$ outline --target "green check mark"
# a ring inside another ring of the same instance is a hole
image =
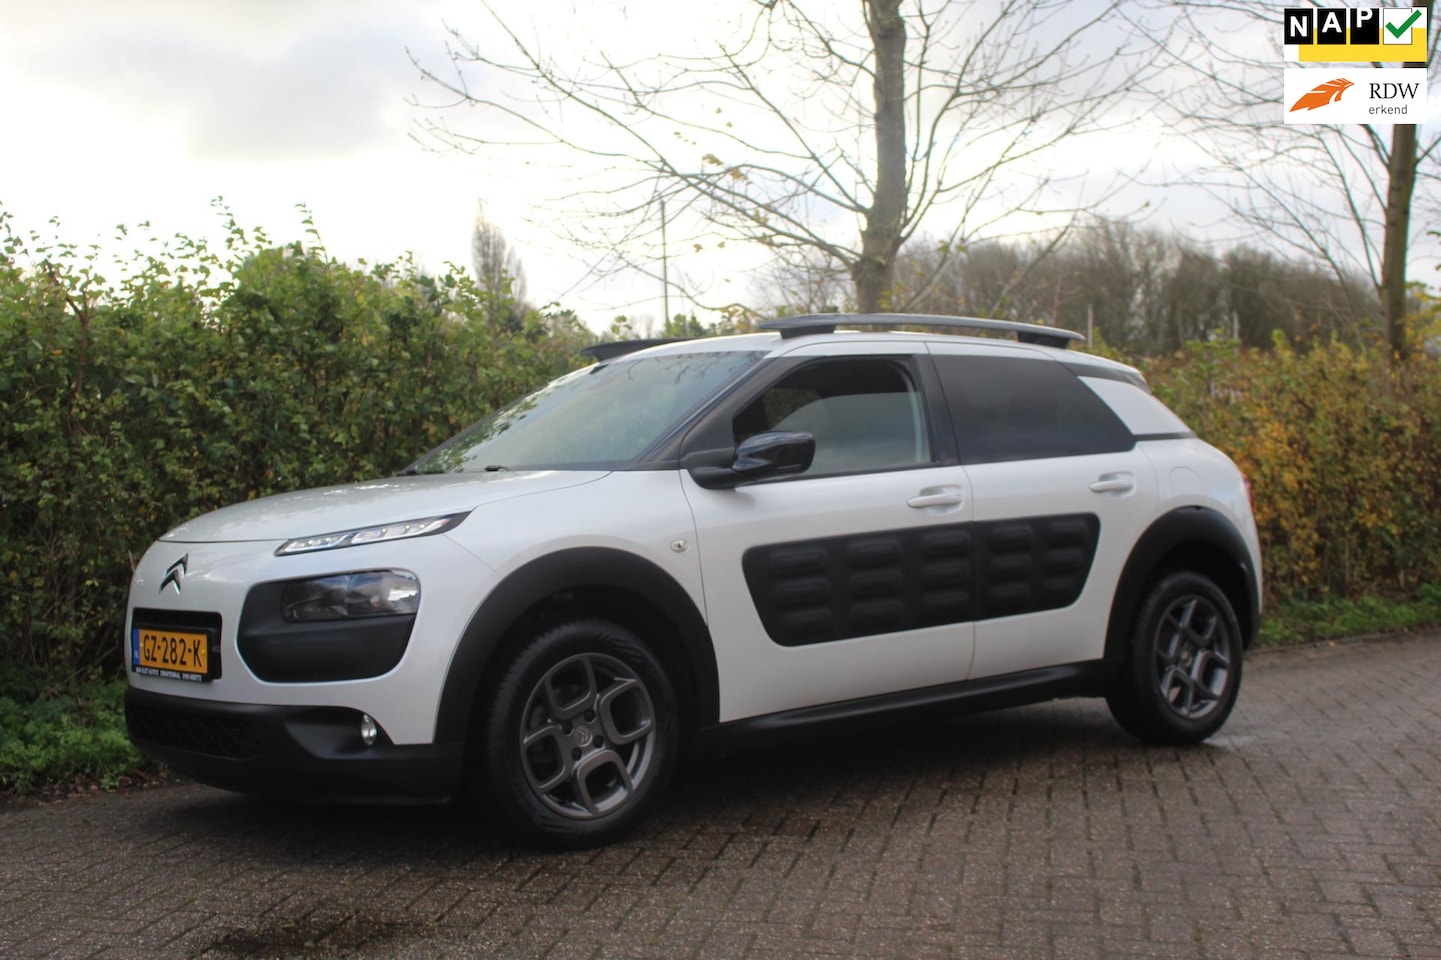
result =
[[[1417,10],[1403,23],[1399,27],[1392,24],[1387,24],[1386,29],[1395,37],[1399,39],[1421,16],[1421,11]]]

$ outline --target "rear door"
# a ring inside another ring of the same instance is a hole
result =
[[[931,349],[954,426],[958,453],[968,475],[976,544],[975,577],[976,652],[971,677],[976,678],[1101,658],[1115,585],[1133,544],[1156,515],[1158,495],[1154,468],[1126,427],[1099,396],[1049,351],[1019,346],[932,343]]]

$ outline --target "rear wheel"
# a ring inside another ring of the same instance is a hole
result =
[[[587,846],[608,842],[637,825],[664,788],[675,765],[679,740],[673,689],[656,656],[630,630],[602,620],[582,620],[560,624],[540,634],[514,657],[486,706],[484,765],[489,795],[499,813],[529,841],[550,846]]]
[[[1227,596],[1207,577],[1187,571],[1168,574],[1155,583],[1144,598],[1136,616],[1124,673],[1106,700],[1114,716],[1127,731],[1141,739],[1159,743],[1184,744],[1200,742],[1222,727],[1234,707],[1240,687],[1242,664],[1241,629]]]

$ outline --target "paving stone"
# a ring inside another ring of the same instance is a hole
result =
[[[1121,733],[1098,702],[1061,702],[697,764],[635,837],[601,850],[546,855],[521,848],[462,811],[292,805],[247,799],[193,784],[43,804],[0,803],[0,958],[347,958],[546,957],[555,960],[788,958],[1197,958],[1441,958],[1441,634],[1254,653],[1248,659],[1240,704],[1228,727],[1206,745],[1186,750],[1142,745]]]

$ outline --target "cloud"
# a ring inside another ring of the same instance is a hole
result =
[[[335,4],[280,4],[267,0],[252,5],[135,3],[95,8],[97,16],[77,31],[72,20],[27,21],[11,53],[37,89],[58,86],[76,90],[140,124],[159,121],[175,129],[185,152],[196,159],[255,160],[341,156],[403,137],[408,113],[404,98],[416,87],[416,74],[404,50],[404,32],[426,22],[423,16],[402,24],[374,9],[359,17],[354,9]],[[124,18],[100,14],[118,7],[128,11]],[[286,15],[298,6],[305,15]]]

